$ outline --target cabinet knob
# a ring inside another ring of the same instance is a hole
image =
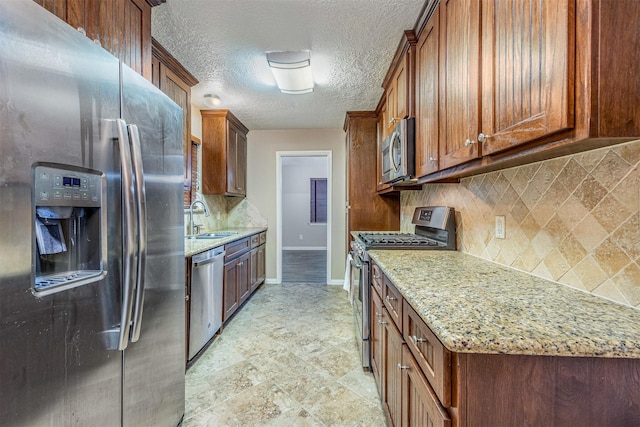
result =
[[[423,338],[419,338],[415,335],[414,334],[411,338],[414,342],[415,344],[423,342],[426,342],[427,340]]]
[[[478,136],[477,140],[481,142],[485,142],[492,136],[481,133]]]
[[[466,148],[467,147],[476,143],[476,142],[469,139],[466,139],[465,144]]]
[[[398,364],[397,366],[398,370],[404,370],[409,369],[409,366],[403,365],[399,363]]]

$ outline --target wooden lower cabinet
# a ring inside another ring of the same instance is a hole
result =
[[[382,393],[382,369],[381,360],[383,347],[382,344],[382,336],[384,306],[376,288],[372,286],[371,291],[371,310],[370,312],[372,317],[370,331],[371,353],[371,365],[372,371],[379,393]]]
[[[406,345],[402,346],[402,365],[400,366],[402,378],[402,426],[422,426],[445,427],[451,426],[451,419],[449,415],[439,402],[438,397],[430,386],[426,378],[422,372],[418,364]]]
[[[402,419],[402,372],[399,368],[402,362],[402,355],[403,339],[398,329],[389,315],[387,310],[383,310],[382,336],[383,347],[382,362],[382,402],[387,420],[388,426],[400,426]]]
[[[240,305],[248,296],[250,291],[249,278],[249,265],[250,253],[248,252],[231,261],[225,265],[224,270],[223,297],[223,323],[233,315]]]
[[[374,376],[378,365],[380,394],[388,426],[579,426],[640,426],[640,359],[469,353],[452,352],[445,348],[433,332],[400,294],[401,317],[394,316],[389,301],[381,298],[372,285],[372,361]],[[382,273],[383,293],[395,288]],[[376,323],[378,314],[382,314],[381,323]],[[380,330],[381,338],[377,338],[376,325]]]
[[[223,292],[223,322],[227,321],[250,296],[265,279],[265,263],[266,231],[225,245],[225,258]]]

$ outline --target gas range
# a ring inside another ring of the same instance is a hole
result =
[[[371,302],[370,285],[371,281],[370,272],[370,259],[367,251],[371,249],[405,249],[436,250],[456,250],[456,240],[455,213],[453,208],[441,206],[416,207],[412,221],[415,226],[415,233],[385,232],[362,232],[358,234],[356,239],[351,242],[350,263],[350,295],[353,303],[356,328],[361,356],[362,366],[367,369],[372,365],[370,357],[371,351],[371,317],[370,308]]]
[[[455,212],[453,208],[441,206],[429,206],[415,208],[412,222],[415,226],[415,233],[387,232],[362,232],[357,235],[357,239],[352,244],[352,250],[362,253],[370,249],[406,249],[429,250],[456,250],[456,241]]]

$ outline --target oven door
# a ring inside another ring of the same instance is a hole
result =
[[[354,252],[351,252],[352,259],[351,264],[351,288],[354,292],[353,301],[356,336],[361,356],[361,360],[363,368],[370,369],[370,299],[369,276],[369,262]]]

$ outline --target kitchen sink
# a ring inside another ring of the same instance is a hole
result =
[[[212,233],[206,233],[195,236],[196,239],[216,239],[228,237],[238,234],[238,232],[216,232]]]

